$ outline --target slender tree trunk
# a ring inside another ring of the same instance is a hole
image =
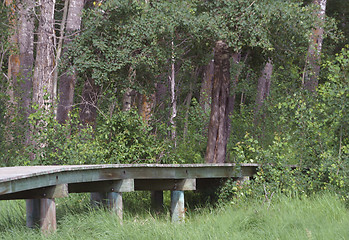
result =
[[[228,135],[228,108],[227,108],[230,91],[230,53],[228,47],[226,43],[222,41],[218,41],[215,46],[214,63],[214,75],[212,91],[212,98],[210,120],[209,128],[208,133],[208,140],[205,159],[206,163],[221,163],[225,162],[226,152],[227,139]]]
[[[169,76],[170,83],[171,103],[171,113],[170,118],[171,134],[171,138],[174,142],[174,143],[176,147],[176,126],[175,119],[177,115],[177,104],[175,88],[176,87],[175,82],[175,67],[174,48],[174,43],[172,40],[171,44],[172,48],[171,68],[171,76]]]
[[[325,13],[327,0],[313,0],[313,4],[319,9],[316,13],[317,19],[317,24],[310,37],[310,42],[307,56],[305,69],[304,71],[303,82],[304,88],[310,91],[314,92],[318,85],[318,81],[320,69],[321,52],[322,48],[324,30],[323,28],[325,21]]]
[[[183,141],[186,141],[186,139],[188,131],[189,118],[190,106],[192,98],[193,92],[192,87],[192,83],[190,83],[189,92],[186,99],[185,104],[186,109],[184,125],[183,136]]]
[[[236,96],[236,86],[237,86],[241,71],[242,71],[240,64],[241,57],[241,53],[234,53],[233,55],[232,53],[233,65],[235,65],[236,70],[234,78],[232,82],[232,92],[229,93],[228,101],[227,105],[228,119],[227,124],[228,124],[227,128],[228,134],[228,138],[229,138],[231,131],[231,122],[229,118],[233,113],[235,104]],[[248,54],[247,53],[245,59],[244,63],[246,61]]]
[[[18,24],[16,8],[16,3],[11,0],[5,0],[5,5],[11,9],[8,16],[10,27],[11,35],[10,33],[9,42],[11,46],[10,49],[10,55],[8,61],[8,66],[7,79],[8,81],[7,94],[10,100],[8,106],[7,105],[8,111],[8,116],[10,119],[13,115],[13,108],[15,104],[15,98],[14,89],[18,74],[19,74],[20,63],[18,47]]]
[[[38,34],[38,42],[36,50],[36,58],[34,71],[33,84],[33,102],[37,104],[40,109],[44,109],[47,113],[51,109],[53,102],[53,91],[54,87],[53,85],[54,61],[54,40],[55,36],[54,27],[54,16],[55,0],[41,0],[40,9],[40,16]]]
[[[212,85],[214,73],[214,61],[213,58],[207,66],[205,66],[205,67],[203,79],[200,91],[200,104],[205,113],[207,113],[209,112],[211,96],[212,89]]]
[[[164,101],[166,94],[167,91],[166,86],[164,83],[156,83],[155,88],[156,88],[155,97],[155,105],[157,109],[162,110],[164,109]]]
[[[60,24],[59,36],[59,40],[57,46],[55,61],[55,65],[53,77],[53,86],[54,84],[53,95],[53,96],[55,100],[57,96],[57,88],[58,78],[59,68],[59,64],[61,60],[62,50],[63,44],[63,40],[65,33],[66,17],[67,19],[68,10],[69,0],[65,0],[63,9],[63,13],[62,20]],[[57,110],[56,108],[55,114],[57,115]]]
[[[76,80],[76,73],[74,67],[69,62],[67,68],[71,67],[72,72],[63,72],[59,79],[59,102],[57,110],[57,118],[58,122],[62,124],[68,121],[69,113],[72,109],[74,97],[74,93]],[[69,45],[80,29],[81,25],[81,16],[84,5],[84,0],[69,0],[69,8],[67,16],[66,31],[64,41],[64,45],[63,54],[68,51]],[[60,35],[63,37],[63,34]],[[68,0],[65,1],[68,2]]]
[[[269,95],[271,79],[271,76],[273,71],[273,67],[272,60],[268,58],[268,61],[262,71],[262,73],[258,80],[258,82],[257,93],[255,102],[254,119],[255,124],[257,124],[257,122],[260,110],[265,100]]]
[[[133,98],[135,94],[134,90],[130,87],[129,87],[128,87],[125,92],[123,96],[123,111],[128,111],[130,110],[132,106]],[[132,86],[134,84],[134,80],[136,76],[136,70],[131,66],[129,69],[128,77],[129,83],[130,86]]]

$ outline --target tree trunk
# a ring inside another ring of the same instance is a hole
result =
[[[190,108],[193,92],[192,82],[191,84],[190,82],[189,92],[186,98],[185,105],[185,109],[186,109],[184,121],[183,138],[184,143],[186,141],[187,133],[188,133],[189,117]]]
[[[170,125],[171,127],[171,138],[174,142],[174,143],[176,147],[176,134],[177,136],[176,130],[176,126],[175,119],[177,115],[177,103],[175,87],[176,87],[175,82],[175,67],[174,48],[174,43],[172,40],[171,44],[172,48],[171,68],[171,74],[169,77],[170,83],[171,103]]]
[[[71,72],[64,71],[59,79],[59,102],[57,110],[57,121],[62,124],[69,120],[68,114],[72,109],[73,104],[75,86],[76,80],[76,75],[74,67],[69,62],[67,68],[71,68],[74,70]],[[69,8],[67,16],[66,31],[66,36],[64,40],[64,45],[63,54],[67,52],[69,45],[80,29],[81,25],[81,16],[84,5],[84,0],[69,0]]]
[[[310,37],[310,42],[306,62],[303,79],[303,84],[305,89],[309,91],[314,92],[318,85],[318,81],[320,69],[321,52],[322,48],[323,37],[324,31],[323,27],[325,22],[325,16],[326,4],[327,0],[313,0],[313,4],[318,8],[318,12],[316,12],[317,20],[317,24]]]
[[[209,64],[206,66],[205,67],[203,79],[200,91],[200,104],[205,113],[208,113],[210,105],[211,95],[212,89],[212,85],[214,73],[214,60],[211,60]]]
[[[155,88],[155,103],[156,109],[160,110],[160,111],[164,110],[165,105],[164,104],[164,100],[166,96],[167,89],[165,84],[163,83],[156,83]]]
[[[133,97],[135,96],[135,92],[134,91],[131,87],[128,87],[125,92],[123,96],[123,111],[128,111],[131,109],[133,101]],[[129,85],[130,86],[132,86],[134,84],[134,80],[136,76],[136,70],[131,66],[129,69],[128,77]]]
[[[271,77],[273,70],[273,66],[272,61],[273,60],[269,59],[262,71],[262,73],[258,80],[258,82],[257,93],[255,102],[254,119],[255,124],[257,123],[258,115],[259,117],[259,112],[265,100],[269,95],[271,79]]]
[[[34,20],[33,16],[34,10],[34,0],[22,0],[19,4],[19,24],[18,39],[20,58],[19,56],[20,64],[20,69],[21,81],[17,84],[20,91],[19,95],[20,107],[25,121],[27,120],[30,113],[31,103],[31,96],[33,84],[32,79],[34,60]]]
[[[34,0],[23,0],[18,4],[19,12],[19,25],[18,34],[19,56],[20,67],[19,72],[21,77],[20,81],[17,81],[15,89],[16,89],[16,94],[19,102],[20,112],[23,118],[24,129],[26,129],[24,143],[26,145],[30,144],[31,141],[30,136],[30,127],[28,123],[28,119],[31,109],[33,81],[34,51],[34,19],[33,15],[34,11]]]
[[[9,103],[7,107],[8,109],[7,117],[12,118],[14,110],[13,109],[15,102],[14,88],[17,80],[17,76],[19,73],[19,69],[20,63],[18,51],[18,25],[16,9],[16,4],[11,0],[5,0],[6,6],[10,8],[8,17],[9,21],[11,34],[9,38],[9,43],[12,45],[10,49],[10,55],[8,61],[8,66],[7,77],[8,83],[7,94],[9,97]]]
[[[214,74],[212,92],[212,98],[210,120],[208,135],[208,140],[205,159],[206,163],[223,163],[225,162],[228,131],[228,100],[230,92],[230,55],[228,47],[226,43],[222,41],[218,41],[215,46],[214,63]]]
[[[229,94],[228,100],[227,107],[228,118],[232,115],[233,114],[236,97],[236,87],[242,70],[239,64],[240,64],[241,57],[241,53],[234,53],[233,55],[232,53],[233,64],[236,65],[236,70],[234,78],[232,82],[232,88],[233,92]],[[227,127],[228,134],[228,138],[229,138],[231,130],[231,120],[230,122],[229,118],[227,122],[228,126]],[[244,63],[246,61],[248,54],[248,52],[245,57]]]
[[[62,19],[60,25],[59,36],[59,40],[56,48],[57,48],[56,52],[55,61],[55,66],[53,76],[53,86],[54,84],[53,95],[54,99],[58,98],[57,97],[57,85],[58,81],[59,65],[61,61],[62,50],[64,34],[65,30],[66,21],[68,10],[69,0],[65,0],[64,6],[63,9],[63,14]],[[55,114],[57,118],[57,110],[59,109],[55,109]]]
[[[38,105],[39,109],[43,109],[47,112],[51,109],[53,102],[53,91],[54,87],[53,84],[54,60],[54,40],[55,36],[54,27],[54,16],[55,0],[42,0],[40,7],[40,16],[38,34],[38,41],[36,51],[36,57],[34,73],[33,82],[33,102]]]
[[[148,96],[144,94],[138,94],[140,95],[139,98],[138,110],[139,114],[142,118],[145,123],[148,124],[152,116],[152,111],[154,106],[155,98],[155,93],[152,94]]]

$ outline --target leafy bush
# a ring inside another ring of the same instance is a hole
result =
[[[102,123],[97,129],[97,140],[99,143],[101,148],[106,150],[103,156],[103,162],[108,163],[160,163],[160,155],[165,151],[165,146],[157,140],[155,136],[151,133],[152,128],[148,126],[134,110],[131,110],[126,112],[121,111]]]

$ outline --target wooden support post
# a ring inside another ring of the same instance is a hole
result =
[[[102,192],[91,192],[91,202],[93,207],[100,206],[114,206],[114,200],[111,201],[111,199],[117,199],[121,201],[121,205],[115,205],[117,206],[121,206],[121,219],[122,217],[122,197],[121,192],[130,192],[134,191],[134,179],[121,179],[123,180],[101,181],[88,183],[84,183],[72,184],[69,188],[69,192],[79,192],[94,191],[99,190]],[[121,196],[116,196],[115,194],[119,194]]]
[[[123,208],[122,193],[118,192],[109,192],[108,195],[108,206],[111,211],[115,213],[116,213],[122,223],[123,215]]]
[[[101,207],[106,205],[107,193],[105,192],[91,192],[90,197],[90,199],[92,207]]]
[[[184,197],[184,191],[171,191],[171,208],[172,222],[183,222],[185,217]]]
[[[33,228],[39,225],[40,223],[40,199],[26,199],[26,226],[30,228]]]
[[[57,227],[56,220],[56,208],[55,201],[54,199],[42,198],[44,199],[40,199],[40,225],[41,231],[45,234],[47,234],[56,231]]]
[[[151,191],[151,205],[152,209],[156,211],[157,212],[161,212],[163,209],[163,191]]]

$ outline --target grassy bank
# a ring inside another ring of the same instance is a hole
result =
[[[251,202],[245,204],[225,206],[213,209],[190,210],[187,214],[186,222],[182,224],[171,224],[169,214],[164,214],[159,216],[145,211],[140,212],[131,206],[126,205],[124,221],[122,227],[117,218],[107,211],[88,209],[88,199],[86,195],[78,196],[68,199],[60,199],[57,205],[58,231],[47,239],[201,239],[307,239],[349,239],[349,212],[341,202],[334,196],[326,194],[300,200],[283,197],[274,197],[271,203]],[[0,206],[0,239],[45,239],[38,230],[30,230],[25,227],[25,210],[23,201],[1,201]]]

